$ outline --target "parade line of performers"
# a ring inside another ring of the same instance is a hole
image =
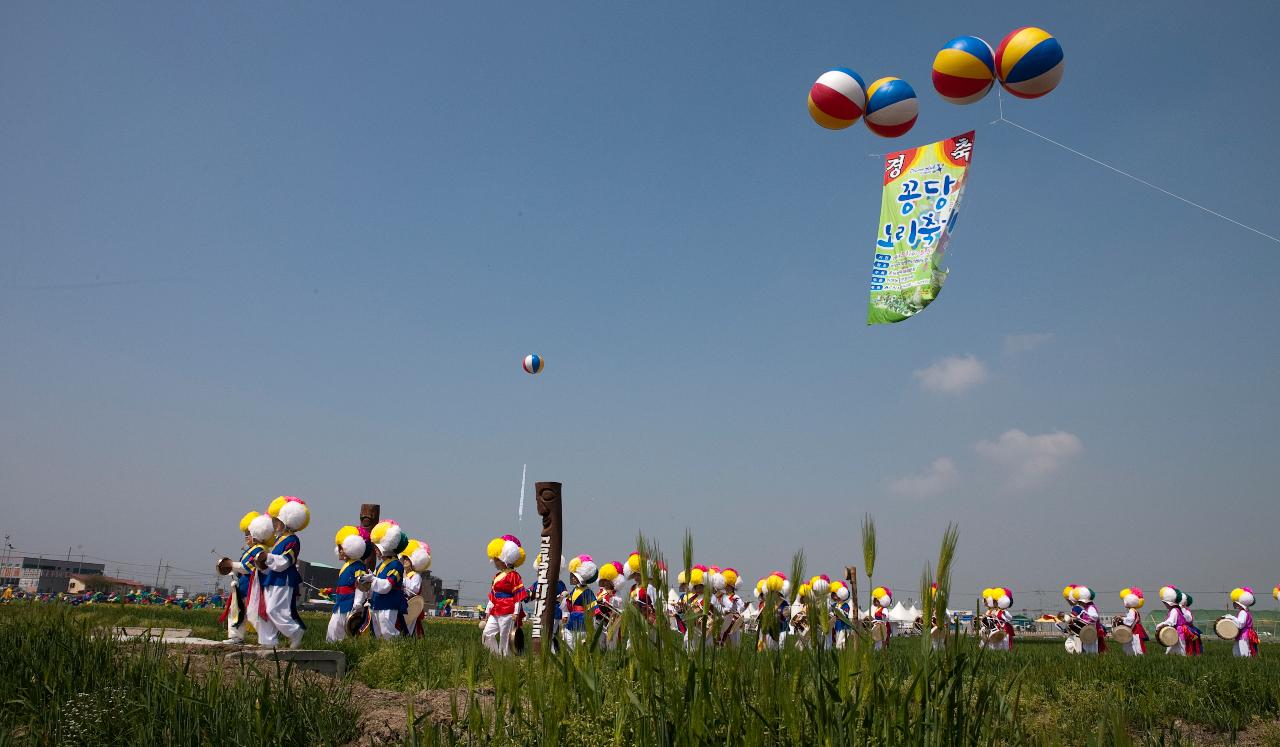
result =
[[[633,552],[625,562],[598,563],[588,554],[568,560],[569,584],[556,580],[553,642],[570,649],[583,643],[589,629],[596,631],[597,645],[605,649],[621,646],[623,611],[630,604],[649,625],[667,624],[689,644],[738,645],[744,630],[755,631],[758,650],[779,649],[790,635],[801,644],[843,648],[855,627],[867,633],[876,649],[888,648],[894,632],[888,615],[894,596],[884,585],[872,589],[870,611],[865,615],[852,603],[849,584],[820,573],[795,588],[784,573],[774,572],[756,582],[752,603],[738,594],[740,577],[735,569],[695,565],[677,575],[677,583],[662,599],[654,584],[643,582],[645,559]],[[335,535],[335,552],[342,563],[336,588],[322,590],[334,603],[326,637],[331,643],[366,631],[380,639],[423,635],[422,576],[432,562],[427,542],[410,539],[395,521],[377,521],[376,513],[361,509],[361,526],[344,526]],[[250,511],[239,524],[246,541],[239,561],[220,560],[219,571],[235,577],[224,614],[230,643],[243,643],[247,626],[256,630],[259,645],[274,646],[282,635],[291,648],[300,645],[304,627],[295,607],[301,579],[296,567],[301,547],[297,534],[310,522],[305,501],[284,495],[271,503],[265,514]],[[1135,586],[1119,592],[1126,611],[1107,625],[1091,588],[1073,583],[1062,591],[1072,609],[1060,623],[1070,652],[1095,655],[1106,650],[1108,637],[1127,655],[1145,655],[1149,636],[1142,623],[1143,591]],[[487,556],[495,570],[481,627],[483,643],[498,656],[522,650],[525,604],[537,591],[526,587],[517,569],[527,558],[518,538],[505,534],[487,543]],[[1169,614],[1155,627],[1154,638],[1171,655],[1194,656],[1202,653],[1201,632],[1194,624],[1191,595],[1167,585],[1157,595]],[[974,620],[982,647],[997,651],[1012,651],[1015,635],[1010,588],[994,587],[983,590],[984,612]],[[1230,593],[1234,612],[1215,621],[1214,632],[1231,642],[1236,656],[1257,657],[1259,640],[1250,609],[1257,601],[1251,588],[1241,586]],[[954,619],[938,610],[927,627],[934,649],[943,647]],[[915,620],[915,631],[925,634],[925,620]],[[666,567],[655,566],[665,583]],[[1280,600],[1280,585],[1272,593]]]

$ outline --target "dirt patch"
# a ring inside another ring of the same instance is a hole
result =
[[[408,706],[412,703],[415,722],[420,726],[424,724],[444,725],[454,722],[455,701],[458,721],[464,719],[469,707],[467,690],[461,688],[450,690],[426,690],[410,694],[369,688],[355,682],[352,688],[354,701],[366,704],[357,722],[357,736],[348,746],[375,744],[398,744],[403,742],[409,727],[407,722]],[[481,690],[476,692],[476,700],[481,708],[493,706],[493,690]]]
[[[1171,740],[1175,733],[1184,743],[1209,747],[1274,747],[1280,744],[1280,721],[1268,721],[1256,717],[1247,727],[1233,736],[1229,733],[1211,731],[1205,727],[1180,721],[1175,721],[1172,730],[1163,736]]]

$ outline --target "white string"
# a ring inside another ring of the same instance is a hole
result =
[[[1079,156],[1180,201],[1279,244],[1280,238],[1243,223],[1159,186],[1128,172],[1079,151],[1044,135],[1005,118],[1003,112],[1002,96],[998,92],[999,110],[999,118],[990,124],[1005,123]]]

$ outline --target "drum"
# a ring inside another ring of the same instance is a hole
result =
[[[1239,637],[1240,631],[1239,625],[1233,617],[1225,616],[1216,621],[1214,628],[1218,637],[1224,640],[1233,641]]]
[[[345,626],[348,637],[354,637],[367,630],[371,623],[371,617],[368,605],[361,605],[351,611],[348,615]]]
[[[1065,640],[1064,645],[1067,652],[1073,654],[1080,654],[1083,650],[1082,644],[1079,637],[1075,635],[1069,635]]]
[[[1077,634],[1082,644],[1087,645],[1092,645],[1098,641],[1098,632],[1096,626],[1092,624],[1086,624],[1080,628]]]
[[[231,573],[232,569],[232,563],[231,559],[227,557],[223,557],[216,563],[216,570],[218,575],[225,576]]]
[[[990,630],[986,637],[987,642],[993,645],[1003,643],[1007,636],[1006,632],[1003,627],[997,627]]]
[[[407,610],[403,617],[406,629],[412,636],[418,619],[423,612],[425,607],[425,600],[420,596],[414,596],[407,601]]]
[[[870,632],[872,640],[876,642],[883,642],[888,638],[889,634],[888,624],[882,620],[876,620],[871,623]]]
[[[1086,622],[1075,616],[1069,616],[1066,620],[1066,629],[1069,635],[1078,635],[1082,629],[1086,628]]]
[[[517,655],[522,655],[525,650],[525,633],[522,625],[514,628],[511,634],[510,643],[510,650]]]
[[[1134,637],[1133,631],[1130,627],[1120,624],[1112,628],[1110,635],[1113,641],[1119,645],[1124,646],[1130,644]]]
[[[1176,646],[1180,638],[1179,633],[1175,626],[1162,625],[1157,628],[1156,634],[1156,638],[1159,643],[1166,647]]]

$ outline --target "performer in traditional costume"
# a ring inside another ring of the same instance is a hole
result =
[[[1255,629],[1253,617],[1249,609],[1255,602],[1255,596],[1250,587],[1241,587],[1232,590],[1230,597],[1234,606],[1238,611],[1232,616],[1239,629],[1239,633],[1233,645],[1233,654],[1238,657],[1259,657],[1259,637]]]
[[[704,639],[707,633],[709,625],[709,617],[711,613],[707,591],[707,584],[710,580],[710,570],[706,565],[697,564],[690,569],[689,576],[690,591],[685,595],[684,602],[686,615],[691,615],[692,625],[688,626],[686,633],[686,646],[691,649],[697,645],[698,641]]]
[[[833,619],[833,626],[832,644],[836,649],[844,648],[852,629],[852,623],[859,617],[851,602],[849,586],[843,581],[835,580],[830,583],[829,593],[831,600]]]
[[[688,580],[686,571],[682,570],[677,575],[678,587],[668,589],[668,596],[665,611],[672,629],[679,633],[683,638],[687,633],[687,627],[683,619],[685,597],[688,592]]]
[[[292,496],[282,496],[275,499],[268,508],[267,514],[272,517],[277,538],[271,551],[257,556],[258,569],[265,571],[264,588],[266,612],[274,629],[266,633],[266,641],[260,629],[259,641],[262,645],[275,646],[277,633],[285,636],[291,648],[299,648],[306,628],[296,610],[296,601],[301,583],[301,576],[297,567],[301,545],[296,533],[305,529],[309,522],[309,510],[302,500]]]
[[[615,647],[619,640],[620,630],[619,619],[623,609],[624,599],[618,592],[616,587],[625,577],[623,564],[618,561],[611,561],[599,567],[598,574],[599,590],[596,596],[596,604],[592,610],[595,628],[601,632],[596,633],[599,641],[598,645],[601,650],[607,650]]]
[[[487,616],[483,630],[482,641],[495,654],[505,656],[511,653],[509,644],[515,628],[523,622],[523,603],[528,593],[516,568],[523,564],[526,558],[525,551],[516,537],[508,534],[491,540],[487,547],[487,554],[496,569],[486,607]]]
[[[358,579],[368,571],[361,560],[365,555],[367,544],[355,526],[343,526],[335,536],[335,552],[341,564],[336,585],[329,593],[333,606],[326,634],[326,640],[331,643],[346,639],[346,625],[348,617],[356,607],[357,585]]]
[[[406,600],[406,611],[414,598],[421,596],[423,580],[431,563],[430,546],[424,541],[410,538],[399,559],[404,570],[404,589]],[[405,621],[405,628],[408,636],[421,638],[424,634],[423,624],[426,612],[425,605],[413,619]]]
[[[408,547],[409,538],[395,521],[385,520],[375,525],[369,535],[375,550],[375,564],[373,572],[362,577],[359,586],[365,588],[370,595],[371,630],[377,639],[392,639],[408,633],[403,617],[407,610],[407,600],[404,589],[404,566],[398,556]]]
[[[810,579],[809,584],[817,616],[811,623],[818,633],[817,639],[819,648],[829,648],[832,644],[832,635],[830,590],[831,584],[830,577],[826,574],[817,574]]]
[[[1081,653],[1088,654],[1098,654],[1106,651],[1106,629],[1103,623],[1101,614],[1095,602],[1096,595],[1093,589],[1084,585],[1076,586],[1076,598],[1081,608],[1078,617],[1082,623],[1095,629],[1097,636],[1093,642],[1086,643],[1082,642]]]
[[[740,641],[746,607],[746,603],[736,592],[739,579],[739,573],[734,568],[725,568],[713,579],[722,627],[718,643],[737,646]]]
[[[651,624],[656,622],[658,595],[657,588],[651,583],[644,583],[643,579],[645,559],[638,553],[631,553],[624,564],[626,575],[631,584],[629,591],[629,601],[631,605],[635,606],[643,618]]]
[[[991,587],[991,598],[993,605],[992,616],[994,624],[1003,634],[991,642],[989,647],[996,651],[1011,651],[1015,632],[1011,610],[1013,600],[1011,588],[1003,587]]]
[[[595,607],[597,597],[589,585],[596,581],[598,576],[598,568],[590,555],[584,554],[570,559],[568,565],[570,582],[573,587],[564,601],[565,624],[562,630],[562,639],[567,648],[571,650],[583,641],[586,633],[586,615]]]
[[[884,640],[874,641],[873,646],[875,650],[888,649],[892,632],[892,624],[889,619],[888,608],[892,603],[893,599],[891,590],[886,587],[880,586],[872,590],[872,606],[870,616],[873,622],[878,621],[884,622]]]
[[[1120,620],[1121,624],[1131,629],[1133,636],[1129,643],[1123,645],[1122,650],[1126,655],[1137,656],[1146,654],[1146,643],[1149,637],[1142,623],[1141,609],[1145,603],[1143,591],[1137,587],[1129,587],[1120,591],[1120,599],[1127,610]]]
[[[242,644],[248,621],[247,607],[250,596],[251,584],[256,567],[256,556],[267,549],[255,540],[249,530],[251,522],[260,515],[256,510],[245,514],[239,525],[244,541],[240,558],[231,564],[232,583],[226,602],[226,606],[220,620],[227,623],[228,637],[226,642],[230,644]]]
[[[1180,604],[1183,599],[1183,594],[1173,586],[1163,586],[1159,591],[1159,596],[1161,601],[1169,611],[1167,617],[1159,627],[1172,627],[1179,633],[1176,643],[1171,646],[1166,646],[1166,655],[1187,656],[1186,645],[1191,633],[1188,627],[1184,611]]]
[[[763,585],[765,593],[761,603],[761,613],[759,617],[759,637],[757,646],[758,650],[777,650],[783,645],[790,630],[790,601],[791,583],[781,571],[776,571],[766,578]],[[773,614],[767,614],[772,606]]]
[[[1194,613],[1192,609],[1193,597],[1184,592],[1180,604],[1190,636],[1186,644],[1186,656],[1199,656],[1203,654],[1203,633],[1195,624]]]

